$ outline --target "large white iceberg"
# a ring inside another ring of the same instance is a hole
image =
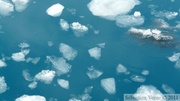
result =
[[[62,30],[67,31],[68,31],[68,30],[70,27],[67,21],[63,19],[62,20],[61,18],[59,23]]]
[[[71,67],[71,65],[65,62],[67,61],[63,58],[59,58],[51,56],[46,56],[47,60],[51,62],[53,67],[56,71],[56,72],[58,75],[62,75],[68,73],[70,71]]]
[[[59,49],[65,59],[70,60],[72,60],[77,56],[78,52],[70,46],[64,43],[62,43],[59,45]]]
[[[88,27],[86,27],[86,26],[81,24],[78,22],[73,22],[70,26],[73,31],[75,35],[75,36],[79,37],[83,36],[87,33],[88,29]]]
[[[57,79],[57,81],[60,86],[65,89],[69,89],[69,81],[62,79]]]
[[[95,79],[101,76],[103,73],[102,71],[95,69],[92,65],[90,68],[89,66],[87,73],[86,73],[90,79]]]
[[[126,14],[130,12],[134,7],[135,6],[140,4],[140,1],[138,0],[91,0],[91,2],[87,5],[89,9],[92,13],[93,15],[102,17],[107,19],[111,19],[111,20],[118,16],[119,15]]]
[[[12,0],[12,2],[13,2],[15,6],[15,10],[18,12],[20,12],[24,11],[27,7],[30,0]]]
[[[101,56],[101,48],[97,47],[95,47],[90,49],[89,48],[88,52],[91,58],[92,57],[96,59],[99,60]]]
[[[49,7],[46,11],[47,14],[54,17],[57,17],[61,15],[63,11],[64,7],[64,6],[59,3],[55,4]]]
[[[15,101],[46,101],[46,98],[44,96],[36,95],[24,95],[20,96],[20,97],[15,99]]]
[[[151,85],[143,85],[139,87],[134,95],[135,98],[139,101],[167,101],[164,99],[164,95],[155,87]],[[156,99],[153,99],[153,96],[155,98],[159,98],[155,100]]]
[[[6,85],[5,78],[4,77],[0,77],[0,94],[4,93],[4,91],[5,93],[8,88],[7,83]]]
[[[12,12],[14,12],[14,5],[9,2],[5,0],[0,0],[0,15],[4,16],[8,16],[11,15]]]
[[[55,76],[55,71],[49,70],[42,70],[42,71],[35,75],[35,79],[45,83],[46,84],[50,84],[53,80]]]
[[[116,86],[115,79],[113,78],[105,78],[107,79],[102,79],[101,81],[101,85],[107,93],[111,94],[115,94],[116,92]]]

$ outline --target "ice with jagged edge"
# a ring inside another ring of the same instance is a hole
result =
[[[86,26],[81,24],[78,22],[73,22],[70,26],[70,27],[74,33],[76,35],[74,36],[80,37],[84,36],[88,31],[88,27],[86,27]]]
[[[54,4],[47,9],[46,12],[48,15],[55,17],[57,17],[61,15],[63,11],[64,7],[62,4],[58,3]]]
[[[133,28],[133,27],[129,29],[129,32],[133,34],[141,36],[143,38],[152,38],[158,41],[166,41],[173,40],[173,37],[169,35],[164,35],[160,30],[156,29],[141,29]]]
[[[23,95],[15,99],[15,101],[46,101],[46,98],[44,96],[38,95]]]
[[[35,81],[34,81],[27,86],[31,89],[35,89],[36,88],[38,83]]]
[[[14,5],[9,2],[6,0],[0,0],[0,16],[7,16],[12,15],[10,14],[14,12]]]
[[[101,80],[101,85],[107,93],[111,94],[115,94],[116,92],[116,86],[115,79],[113,78],[106,78]]]
[[[92,57],[97,60],[99,60],[101,56],[101,48],[97,47],[95,47],[90,49],[89,48],[88,52],[90,56],[91,57]]]
[[[70,27],[67,21],[63,19],[62,20],[61,18],[59,23],[62,30],[67,31],[68,31]]]
[[[22,71],[22,74],[25,80],[28,81],[33,81],[33,77],[30,76],[32,75],[30,75],[28,70],[26,69]]]
[[[175,94],[175,90],[173,88],[166,84],[162,84],[162,88],[166,93],[171,94]]]
[[[180,56],[180,53],[174,53],[172,56],[168,57],[169,61],[173,62],[177,62],[175,61],[179,60]]]
[[[102,71],[96,69],[92,66],[90,67],[89,67],[87,72],[86,73],[90,79],[95,79],[101,76],[103,73]]]
[[[49,70],[42,70],[42,71],[35,75],[35,80],[43,82],[46,84],[50,84],[53,80],[55,76],[55,71]]]
[[[74,59],[77,55],[78,54],[77,50],[74,49],[70,46],[64,43],[61,43],[59,46],[59,50],[61,54],[62,52],[63,57],[68,60],[74,60]]]
[[[15,9],[17,12],[21,12],[25,10],[27,7],[30,1],[31,0],[12,0],[13,3],[15,7]]]
[[[90,3],[87,4],[88,9],[89,9],[94,16],[98,16],[106,19],[113,20],[119,15],[121,15],[128,14],[135,6],[140,4],[140,1],[138,0],[91,0]],[[123,5],[124,6],[119,6],[119,5]]]
[[[3,61],[1,58],[0,61],[0,69],[2,67],[6,67],[8,65],[4,62],[6,61]]]
[[[154,99],[152,99],[148,96],[156,97],[160,98],[159,99],[155,101],[165,101],[164,96],[157,88],[151,85],[141,85],[137,90],[135,94],[134,95],[135,98],[139,101],[154,101]]]
[[[71,65],[67,63],[65,59],[61,57],[59,58],[52,56],[46,56],[47,60],[52,63],[52,67],[55,69],[57,74],[60,75],[66,74],[70,71],[72,66]]]
[[[1,76],[3,77],[0,77],[0,94],[5,93],[7,91],[8,87],[6,82],[5,81],[5,77]]]
[[[133,75],[129,78],[133,81],[136,82],[141,82],[139,83],[145,82],[146,78],[143,76],[137,75]]]
[[[69,89],[69,81],[64,79],[57,79],[57,83],[60,84],[58,85],[65,89]]]

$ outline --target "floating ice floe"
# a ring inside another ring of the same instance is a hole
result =
[[[130,77],[132,81],[137,82],[142,82],[140,83],[145,82],[146,78],[142,76],[137,75],[133,75]]]
[[[101,85],[107,93],[111,94],[115,94],[116,92],[116,86],[115,79],[113,78],[105,78],[107,79],[102,79],[101,81]]]
[[[54,43],[52,41],[48,41],[47,43],[49,47],[53,46]]]
[[[175,68],[180,69],[180,59],[178,59],[175,64]]]
[[[166,41],[173,40],[173,37],[168,35],[164,35],[160,30],[154,29],[143,29],[131,28],[130,27],[129,32],[133,34],[138,35],[143,38],[152,38],[158,41]]]
[[[144,17],[143,16],[139,16],[135,15],[137,16],[131,15],[121,15],[117,17],[116,18],[116,25],[120,27],[126,27],[139,26],[143,24],[144,22]]]
[[[62,75],[68,73],[70,70],[72,66],[69,64],[65,62],[67,61],[63,58],[59,58],[51,56],[46,56],[47,60],[51,62],[53,67],[56,71],[56,72],[58,75]]]
[[[140,11],[135,11],[133,15],[136,17],[140,17],[141,15]]]
[[[62,79],[57,79],[57,81],[60,86],[65,89],[69,89],[69,81]]]
[[[36,88],[38,83],[35,81],[34,81],[27,86],[31,89],[35,89]]]
[[[22,74],[25,80],[28,81],[33,81],[33,79],[30,75],[28,71],[29,70],[23,70]]]
[[[154,20],[155,24],[156,29],[157,28],[161,28],[166,29],[171,28],[169,24],[163,19],[156,19]]]
[[[59,23],[62,30],[67,31],[68,31],[69,27],[70,29],[68,22],[66,20],[62,19],[61,18]]]
[[[39,81],[44,82],[46,84],[50,84],[53,80],[55,76],[55,71],[49,70],[42,70],[42,71],[35,75],[35,79]]]
[[[73,31],[75,35],[75,36],[80,37],[84,36],[88,31],[88,27],[86,27],[86,26],[81,24],[78,22],[73,22],[70,26]]]
[[[135,6],[140,4],[140,1],[138,0],[91,0],[91,2],[87,5],[89,10],[91,11],[94,16],[97,16],[112,20],[116,18],[119,15],[123,15],[129,13],[134,7]]]
[[[166,93],[171,94],[175,94],[175,90],[171,87],[166,84],[162,84],[162,88]]]
[[[63,11],[64,7],[64,6],[59,3],[55,4],[49,7],[46,11],[47,14],[54,17],[57,17],[61,15]]]
[[[180,53],[174,53],[172,56],[168,57],[169,61],[173,62],[177,62],[175,61],[179,60],[180,56]]]
[[[6,67],[8,65],[2,60],[0,60],[0,69],[2,67]]]
[[[35,65],[39,62],[40,58],[41,57],[37,57],[33,58],[29,57],[26,59],[26,62],[30,62]]]
[[[106,43],[101,43],[97,44],[99,46],[97,47],[104,48],[105,48]]]
[[[59,50],[61,54],[62,52],[63,57],[68,60],[75,60],[73,59],[77,56],[78,52],[70,46],[64,43],[61,43],[59,46]]]
[[[178,17],[178,12],[164,11],[157,11],[159,12],[156,11],[152,14],[156,17],[167,18],[169,20],[176,18],[177,15]]]
[[[90,56],[91,57],[96,58],[94,59],[99,60],[101,56],[101,48],[97,47],[95,47],[90,49],[89,48],[88,52]]]
[[[141,74],[146,76],[149,75],[149,71],[147,70],[143,70],[141,73]]]
[[[17,12],[21,12],[25,10],[27,7],[30,0],[12,0],[13,3],[15,7],[15,9]]]
[[[4,91],[5,93],[8,88],[7,83],[6,85],[5,78],[4,77],[0,77],[0,94],[4,93]]]
[[[137,100],[138,101],[167,101],[163,98],[166,97],[155,87],[151,85],[143,85],[139,87],[134,95],[134,96]],[[155,98],[159,98],[155,100],[154,98],[153,100],[153,96]]]
[[[14,5],[9,2],[6,0],[0,0],[0,16],[7,16],[11,15],[12,12],[14,12]]]
[[[117,73],[126,73],[127,72],[127,68],[121,64],[119,64],[116,69]]]
[[[44,96],[36,95],[23,95],[20,97],[15,99],[15,101],[46,101],[46,98]]]
[[[20,43],[18,46],[23,49],[26,48],[30,47],[31,46],[27,43],[23,42],[24,43]]]
[[[92,66],[90,68],[89,66],[87,73],[86,73],[90,79],[95,79],[99,77],[103,74],[103,72],[96,69]]]
[[[12,57],[13,60],[17,62],[25,61],[25,54],[23,52],[19,52],[17,53],[13,53],[11,57]]]

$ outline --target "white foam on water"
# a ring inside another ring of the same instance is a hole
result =
[[[101,81],[101,85],[107,93],[111,94],[115,94],[116,92],[116,86],[115,79],[113,78],[105,78],[107,79],[102,79]]]
[[[35,75],[35,80],[43,82],[46,84],[50,84],[53,80],[55,76],[55,71],[49,70],[42,70],[42,71]]]
[[[46,101],[46,98],[44,96],[36,95],[23,95],[15,99],[15,101]]]
[[[63,11],[64,7],[64,6],[59,3],[55,3],[57,4],[54,4],[47,9],[46,12],[48,15],[55,17],[57,17],[61,15]]]

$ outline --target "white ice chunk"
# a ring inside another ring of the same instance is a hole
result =
[[[0,94],[4,93],[4,91],[5,93],[8,88],[7,85],[5,81],[5,78],[4,77],[0,77]]]
[[[24,43],[20,43],[18,46],[23,49],[23,48],[27,48],[31,46],[27,43],[23,42]]]
[[[66,20],[62,19],[61,18],[59,23],[62,30],[67,31],[68,31],[69,27],[70,29],[68,22]]]
[[[138,101],[167,101],[164,99],[164,95],[155,87],[151,85],[143,85],[139,87],[134,95],[134,96],[137,100]],[[160,98],[155,100],[151,98],[153,97]]]
[[[14,61],[18,62],[25,61],[25,54],[22,52],[16,52],[18,53],[13,53],[11,57]]]
[[[129,13],[134,7],[135,6],[140,4],[140,1],[138,0],[91,0],[91,2],[87,5],[89,9],[92,13],[94,16],[98,16],[108,19],[112,20],[113,19],[117,16],[120,15]]]
[[[36,88],[38,83],[35,81],[34,81],[27,86],[31,89],[35,89]]]
[[[99,77],[103,74],[103,72],[96,69],[92,66],[89,68],[88,69],[88,70],[86,74],[87,74],[90,79],[95,79]]]
[[[127,68],[121,64],[119,64],[116,69],[117,73],[126,73],[127,72]]]
[[[162,34],[160,30],[154,29],[150,30],[152,29],[144,29],[130,28],[129,31],[130,33],[141,36],[143,38],[152,38],[158,41],[166,41],[171,40],[174,38],[172,36],[166,35],[163,34],[163,32]]]
[[[2,60],[0,60],[0,69],[2,67],[6,67],[8,65]]]
[[[120,15],[122,16],[118,16],[116,19],[116,25],[120,27],[125,27],[138,26],[142,25],[144,22],[144,17],[140,16],[128,15]]]
[[[97,44],[99,46],[97,47],[104,48],[105,48],[106,43],[101,43]]]
[[[61,15],[63,11],[64,7],[64,6],[59,3],[55,4],[49,7],[46,11],[47,14],[54,17],[57,17]]]
[[[55,71],[49,70],[42,70],[42,71],[35,75],[35,79],[45,83],[46,84],[50,84],[53,80],[55,76]]]
[[[0,0],[0,15],[4,16],[8,16],[11,15],[12,12],[14,12],[14,8],[13,4],[12,4],[6,0]]]
[[[75,60],[73,59],[77,56],[78,52],[70,46],[64,43],[61,43],[59,46],[59,50],[62,54],[65,59],[70,60]]]
[[[105,78],[107,79],[102,79],[101,81],[101,85],[107,93],[111,94],[115,94],[116,92],[116,86],[115,79],[113,78]]]
[[[162,88],[166,93],[171,94],[175,94],[175,90],[173,88],[166,84],[162,84]]]
[[[15,99],[15,101],[46,101],[46,98],[44,96],[36,95],[23,95],[20,97]]]
[[[90,49],[89,48],[88,52],[91,58],[92,57],[96,59],[99,60],[101,56],[101,48],[95,47]]]
[[[60,86],[65,89],[69,89],[69,81],[62,79],[57,79],[57,81]]]
[[[62,75],[65,74],[69,72],[71,68],[71,65],[65,62],[67,61],[63,58],[58,58],[51,56],[46,56],[47,60],[51,62],[53,66],[53,68],[57,69],[56,70],[56,72],[58,75]]]
[[[146,76],[149,75],[149,71],[147,70],[143,70],[141,73],[141,74]]]
[[[155,27],[160,28],[167,28],[165,29],[170,28],[171,28],[169,24],[163,19],[155,19]]]
[[[87,33],[88,29],[88,27],[86,27],[86,26],[81,24],[78,22],[73,22],[70,26],[73,31],[75,35],[75,36],[79,37],[83,36]]]
[[[180,53],[174,53],[172,56],[168,57],[169,61],[174,62],[176,62],[180,57]]]
[[[133,15],[136,17],[140,17],[141,15],[140,11],[135,11]]]
[[[132,81],[137,82],[142,82],[140,83],[145,82],[146,78],[142,76],[137,75],[133,75],[130,77]]]
[[[12,0],[12,2],[13,2],[15,6],[15,10],[18,12],[20,12],[24,11],[27,7],[30,0]]]
[[[28,71],[29,70],[23,70],[22,74],[25,79],[25,80],[29,81],[33,81],[33,79],[30,75]]]

